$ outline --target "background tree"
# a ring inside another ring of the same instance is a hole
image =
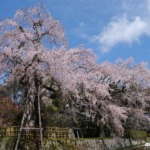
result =
[[[13,103],[8,97],[3,97],[1,98],[0,99],[0,105],[1,103],[0,107],[0,111],[1,109],[0,114],[0,126],[9,126],[14,124],[18,124],[17,120],[19,116],[20,111],[21,113],[21,108]]]

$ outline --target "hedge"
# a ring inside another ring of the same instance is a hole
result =
[[[131,138],[146,138],[147,136],[147,132],[145,131],[131,130],[129,130],[127,136]]]

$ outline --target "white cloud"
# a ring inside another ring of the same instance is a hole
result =
[[[107,52],[113,47],[117,44],[120,43],[131,43],[135,41],[138,41],[141,35],[148,34],[149,32],[149,27],[147,22],[143,20],[139,17],[135,17],[133,20],[129,21],[125,15],[122,17],[112,21],[105,27],[100,35],[96,36],[95,37],[94,39],[98,41],[100,44],[103,52]]]
[[[145,9],[144,11],[148,13],[146,13],[147,15],[145,16],[141,15],[135,16],[130,13],[131,14],[125,14],[118,17],[117,17],[109,22],[103,29],[101,33],[99,35],[95,35],[92,41],[96,41],[100,44],[100,48],[102,52],[107,52],[111,50],[114,46],[120,43],[130,44],[134,42],[140,41],[140,37],[144,35],[146,35],[150,36],[150,21],[149,23],[150,17],[150,0],[148,0],[146,1],[148,2],[143,5],[145,5]],[[127,5],[126,6],[127,8]],[[130,17],[127,17],[128,16]]]

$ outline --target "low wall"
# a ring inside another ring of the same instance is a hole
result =
[[[72,139],[64,141],[62,140],[56,140],[58,141],[52,140],[47,140],[45,144],[45,150],[114,150],[121,149],[127,147],[135,146],[138,145],[143,144],[146,142],[143,140],[139,140],[127,139],[119,138],[116,138],[112,139],[107,139],[103,140],[99,139]]]
[[[123,139],[123,138],[105,139],[106,140],[98,139],[54,139],[50,138],[52,139],[44,139],[44,150],[118,150],[127,147],[135,146],[138,145],[143,144],[146,142],[143,140]],[[8,137],[0,140],[0,150],[14,150],[15,142],[16,144],[16,139]],[[35,150],[34,143],[32,140],[28,139],[28,143],[26,144],[20,141],[20,143],[19,143],[21,147],[18,149],[25,149],[23,148],[24,146],[26,150],[31,150],[31,146],[33,150]],[[25,141],[27,142],[26,139]]]

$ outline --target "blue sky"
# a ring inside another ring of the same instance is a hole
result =
[[[91,48],[97,54],[99,58],[99,62],[105,61],[109,61],[114,62],[117,58],[121,58],[125,59],[131,56],[135,59],[136,63],[143,61],[150,63],[150,0],[38,0],[0,0],[1,3],[0,8],[0,19],[12,18],[15,13],[17,9],[33,6],[40,2],[40,3],[44,4],[51,13],[52,16],[60,21],[65,31],[67,39],[68,39],[69,47],[75,47],[79,45],[82,45],[87,48]]]

